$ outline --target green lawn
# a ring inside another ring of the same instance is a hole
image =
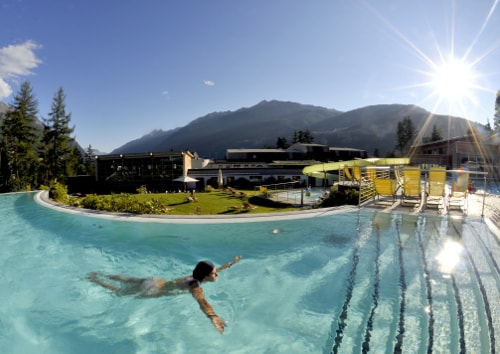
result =
[[[230,191],[214,190],[210,192],[195,193],[196,201],[188,201],[189,193],[147,194],[117,194],[100,196],[94,195],[89,195],[82,198],[76,198],[71,201],[72,205],[90,209],[114,212],[125,212],[139,214],[184,215],[229,215],[245,213],[251,214],[290,211],[299,210],[289,204],[275,202],[268,199],[259,197],[260,191]]]

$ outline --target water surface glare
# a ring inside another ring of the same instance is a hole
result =
[[[496,237],[480,219],[377,213],[367,210],[322,214],[304,219],[255,222],[192,224],[123,221],[61,212],[43,207],[35,202],[31,193],[0,195],[0,346],[2,353],[385,353],[469,352],[491,353],[500,351],[500,277],[499,272],[500,246]],[[86,280],[85,276],[93,271],[142,277],[157,276],[169,279],[189,274],[198,260],[209,259],[219,266],[236,256],[241,255],[243,261],[220,273],[217,283],[203,284],[205,295],[215,312],[229,324],[223,336],[218,333],[189,294],[149,299],[137,299],[131,296],[120,297]]]

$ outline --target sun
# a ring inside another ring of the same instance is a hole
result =
[[[431,85],[434,89],[434,94],[438,95],[441,99],[445,99],[451,103],[461,101],[467,98],[471,99],[473,90],[476,86],[475,80],[476,80],[472,65],[468,64],[463,60],[452,58],[437,64],[433,65],[433,72],[431,75]]]

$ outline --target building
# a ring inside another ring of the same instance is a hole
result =
[[[328,145],[303,143],[296,143],[285,149],[226,149],[226,161],[249,162],[264,162],[287,161],[308,161],[333,162],[345,160],[350,160],[358,158],[366,158],[368,153],[364,150],[344,147],[329,147]]]
[[[499,179],[500,175],[500,151],[499,144],[492,141],[492,139],[478,139],[472,135],[457,137],[419,144],[412,147],[411,160],[412,164],[440,165],[450,169],[465,168],[471,171],[488,172],[488,178]]]
[[[135,192],[138,188],[142,186],[146,187],[148,191],[157,192],[162,192],[179,188],[179,183],[174,181],[176,178],[187,175],[188,171],[193,168],[200,168],[207,164],[208,160],[198,158],[196,154],[193,154],[189,152],[160,152],[121,154],[101,155],[95,156],[96,166],[96,174],[95,178],[98,191],[107,192]]]
[[[100,155],[95,157],[96,165],[95,190],[100,193],[121,192],[134,193],[139,187],[143,187],[152,192],[164,192],[183,191],[187,189],[203,190],[208,186],[217,187],[219,170],[222,171],[225,186],[231,186],[236,188],[249,189],[265,184],[296,182],[302,186],[313,185],[323,185],[324,181],[302,175],[302,171],[304,167],[312,164],[343,159],[366,158],[366,151],[347,148],[334,148],[319,144],[307,144],[295,143],[287,149],[227,149],[225,160],[213,161],[201,158],[196,153],[186,152],[159,152],[124,154]],[[181,176],[188,176],[198,181],[186,183],[178,181]]]

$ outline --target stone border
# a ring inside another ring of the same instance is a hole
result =
[[[141,215],[126,213],[118,213],[99,211],[74,207],[61,204],[55,202],[48,197],[48,191],[41,191],[36,193],[34,198],[37,203],[45,207],[62,212],[83,215],[91,217],[138,222],[174,223],[177,224],[204,224],[227,223],[260,222],[278,220],[287,220],[302,219],[334,214],[350,212],[361,210],[356,206],[347,206],[316,209],[310,209],[290,212],[257,214],[221,215],[188,215],[182,216],[160,215]]]

